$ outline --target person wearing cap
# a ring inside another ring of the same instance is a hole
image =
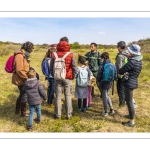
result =
[[[48,85],[47,96],[48,94],[47,102],[49,107],[54,107],[53,103],[54,95],[54,89],[55,81],[52,75],[50,74],[49,76],[45,76],[45,79],[48,80]],[[42,62],[46,59],[48,59],[48,60],[49,64],[48,62],[49,69],[50,67],[50,62],[52,54],[52,53],[56,51],[56,46],[58,45],[54,44],[51,44],[49,48],[48,47],[48,51],[47,51],[45,56]]]
[[[134,120],[135,116],[135,112],[133,102],[132,103],[133,95],[133,90],[137,88],[138,88],[138,77],[141,71],[142,67],[142,59],[143,57],[140,52],[141,48],[140,46],[136,44],[132,44],[132,46],[128,47],[129,55],[128,62],[122,67],[118,71],[120,75],[125,75],[123,76],[122,85],[124,86],[125,100],[128,108],[129,116],[130,120],[127,122],[122,122],[122,125],[129,126],[129,127],[133,127],[135,123]]]

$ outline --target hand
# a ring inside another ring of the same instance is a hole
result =
[[[81,56],[80,52],[79,51],[78,56]]]

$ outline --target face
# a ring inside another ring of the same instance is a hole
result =
[[[119,53],[121,50],[121,48],[119,47],[117,47]]]
[[[50,52],[55,52],[56,50],[56,48],[55,47],[51,47],[50,50]]]
[[[95,51],[96,49],[96,48],[93,44],[91,45],[90,46],[91,51]]]

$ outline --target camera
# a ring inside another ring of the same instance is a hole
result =
[[[126,72],[123,77],[123,80],[126,81],[129,79],[129,74],[130,73]]]

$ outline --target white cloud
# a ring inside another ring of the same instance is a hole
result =
[[[106,33],[101,31],[97,33],[100,35],[104,35]]]

